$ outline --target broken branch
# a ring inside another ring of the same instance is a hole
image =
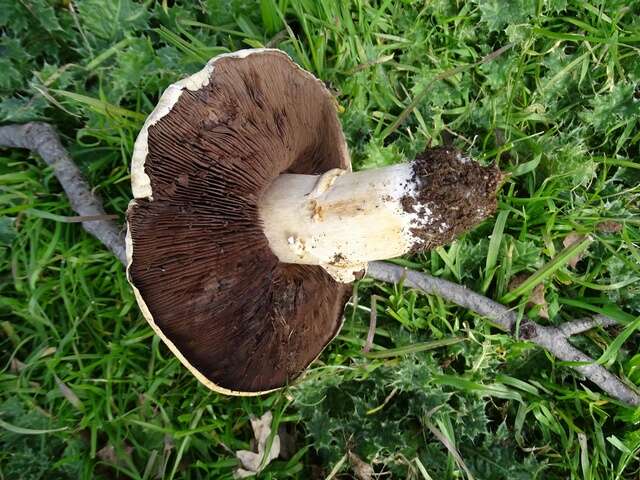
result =
[[[377,301],[380,297],[374,294],[375,295],[371,295],[371,300],[370,323],[369,328],[365,344],[362,350],[363,353],[368,353],[372,346],[374,339],[376,327],[377,319]]]
[[[557,327],[565,337],[568,337],[579,334],[600,326],[604,328],[610,327],[619,324],[615,319],[600,314],[563,323]]]

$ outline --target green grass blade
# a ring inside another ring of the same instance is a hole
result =
[[[549,278],[559,269],[566,265],[570,260],[584,251],[592,241],[591,237],[587,236],[583,240],[565,248],[556,255],[551,261],[547,263],[540,269],[527,278],[520,286],[508,293],[501,298],[501,303],[509,303],[523,295],[528,293],[538,284]]]
[[[609,364],[614,361],[621,347],[629,338],[629,337],[640,329],[640,317],[626,326],[622,332],[618,334],[614,340],[609,345],[597,361],[600,364]]]
[[[488,289],[495,273],[496,264],[502,241],[504,230],[509,213],[509,210],[501,210],[496,219],[493,231],[491,235],[485,266],[485,276],[482,287],[482,291],[486,292]]]
[[[467,340],[463,337],[451,337],[453,338],[448,338],[426,342],[417,343],[401,347],[372,352],[363,353],[363,356],[373,359],[388,358],[411,354],[439,348],[459,343]]]
[[[5,429],[13,433],[23,435],[41,435],[46,434],[63,431],[68,429],[68,427],[63,427],[52,429],[35,429],[25,428],[13,425],[4,421],[0,419],[0,427]]]

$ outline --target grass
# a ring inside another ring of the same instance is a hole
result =
[[[336,95],[356,169],[409,160],[427,146],[453,142],[483,162],[495,162],[510,175],[499,196],[499,214],[452,244],[398,262],[463,284],[509,304],[524,316],[552,325],[596,311],[617,317],[627,328],[592,331],[572,342],[629,382],[640,385],[638,318],[640,311],[640,148],[640,3],[625,1],[540,0],[535,2],[497,0],[453,1],[293,0],[166,2],[119,0],[0,2],[0,121],[9,122],[43,119],[55,123],[74,157],[105,202],[107,211],[123,217],[130,196],[128,170],[135,134],[167,84],[198,69],[209,57],[226,51],[269,45],[287,50],[298,63],[328,83]],[[60,218],[73,215],[51,171],[22,151],[1,151],[0,166],[0,479],[81,478],[189,479],[230,478],[237,463],[232,452],[251,447],[250,416],[270,411],[294,443],[289,457],[272,462],[259,478],[353,478],[351,451],[389,478],[564,479],[637,479],[640,472],[640,413],[602,395],[568,367],[533,347],[494,330],[487,322],[438,298],[365,279],[356,284],[343,331],[299,385],[272,395],[253,399],[221,397],[201,386],[158,341],[139,313],[121,265],[79,227]],[[375,293],[378,327],[370,355],[360,353],[367,336],[371,294]],[[563,242],[573,232],[590,238],[566,247]],[[482,64],[482,58],[509,44],[505,53]],[[529,302],[535,287],[544,292],[544,302]],[[568,262],[576,251],[583,256],[574,268]]]

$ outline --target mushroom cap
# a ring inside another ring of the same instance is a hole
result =
[[[333,168],[350,169],[350,160],[332,96],[323,83],[296,65],[283,51],[254,48],[216,57],[201,71],[167,88],[136,140],[131,175],[134,198],[127,209],[127,274],[144,317],[181,362],[206,386],[221,393],[236,395],[256,395],[283,387],[299,376],[341,329],[343,307],[350,293],[350,286],[336,282],[319,266],[284,264],[271,252],[259,218],[258,202],[269,184],[281,173],[320,174]]]

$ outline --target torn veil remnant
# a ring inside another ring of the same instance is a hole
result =
[[[491,214],[496,208],[495,193],[501,177],[496,168],[482,167],[452,149],[431,150],[411,163],[353,173],[332,95],[320,81],[297,66],[284,52],[271,49],[254,49],[216,57],[202,71],[167,88],[136,140],[131,172],[134,197],[127,212],[127,273],[144,316],[177,357],[209,388],[225,394],[252,395],[278,389],[295,379],[336,335],[342,324],[342,310],[351,290],[348,283],[363,275],[368,261],[394,257],[446,243]]]

